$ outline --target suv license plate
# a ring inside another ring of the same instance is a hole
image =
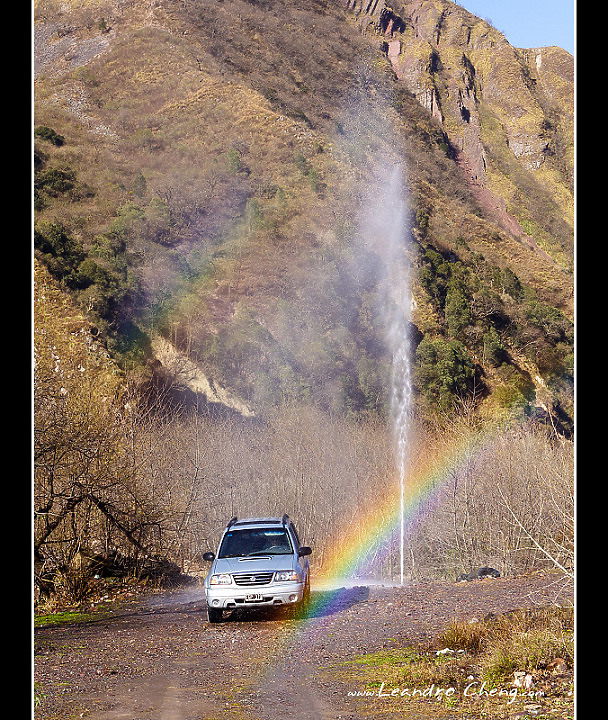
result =
[[[245,596],[245,601],[247,602],[251,602],[260,601],[264,598],[261,594],[249,594]]]

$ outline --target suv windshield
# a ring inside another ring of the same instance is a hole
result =
[[[218,558],[239,557],[257,555],[274,555],[289,554],[293,552],[290,539],[285,529],[268,529],[258,528],[256,529],[230,530],[225,534],[218,554]]]

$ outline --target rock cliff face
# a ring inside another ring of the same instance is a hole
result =
[[[345,0],[346,8],[357,17],[361,27],[376,34],[391,63],[396,76],[442,126],[449,138],[454,157],[467,169],[471,180],[494,194],[496,203],[518,214],[520,234],[525,234],[521,224],[540,221],[515,206],[516,192],[511,181],[514,169],[545,196],[545,201],[555,207],[562,223],[559,242],[564,250],[570,242],[572,223],[565,197],[571,199],[573,168],[573,58],[559,47],[522,50],[512,47],[500,32],[456,4],[442,0],[402,0],[389,7],[384,0]],[[553,160],[559,147],[560,163]]]

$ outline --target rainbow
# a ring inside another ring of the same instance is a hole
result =
[[[336,588],[356,582],[359,577],[364,585],[366,571],[372,561],[376,561],[391,550],[403,527],[405,535],[415,524],[417,519],[431,511],[433,504],[444,487],[446,480],[474,454],[484,444],[485,432],[478,436],[472,435],[456,444],[451,444],[418,462],[416,466],[408,469],[403,489],[398,481],[395,487],[382,498],[375,497],[367,511],[350,518],[346,526],[339,529],[329,546],[337,548],[336,552],[326,560],[318,571],[316,581],[320,587],[327,586]],[[309,617],[318,614],[322,609],[321,605],[331,600],[331,593],[313,593]]]
[[[487,429],[478,434],[472,433],[465,438],[439,448],[435,445],[421,460],[409,466],[402,499],[401,484],[398,477],[391,491],[381,498],[375,496],[363,512],[358,512],[335,533],[332,544],[337,550],[313,575],[312,593],[305,612],[295,626],[287,627],[282,624],[276,625],[277,658],[288,657],[299,648],[302,637],[315,641],[322,637],[328,627],[326,620],[347,605],[366,597],[370,578],[365,576],[369,564],[395,548],[395,540],[400,534],[402,522],[406,533],[412,530],[418,518],[429,514],[450,477],[487,446],[488,438],[494,433]],[[268,668],[266,675],[271,680],[277,668]],[[386,585],[391,583],[378,581]]]

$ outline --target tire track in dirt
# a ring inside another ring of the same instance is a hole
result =
[[[41,628],[35,634],[34,681],[42,702],[36,709],[36,720],[54,720],[71,716],[102,720],[283,720],[286,716],[298,720],[362,720],[366,715],[360,702],[356,704],[348,697],[346,684],[329,680],[326,671],[365,653],[431,638],[452,619],[476,618],[555,602],[560,589],[554,576],[535,576],[526,578],[503,578],[465,583],[438,582],[406,587],[359,587],[313,596],[330,602],[321,602],[306,620],[288,620],[280,614],[241,615],[216,625],[207,624],[203,589],[155,596],[150,601],[87,624]],[[376,712],[373,718],[390,717],[390,709],[384,716]]]

